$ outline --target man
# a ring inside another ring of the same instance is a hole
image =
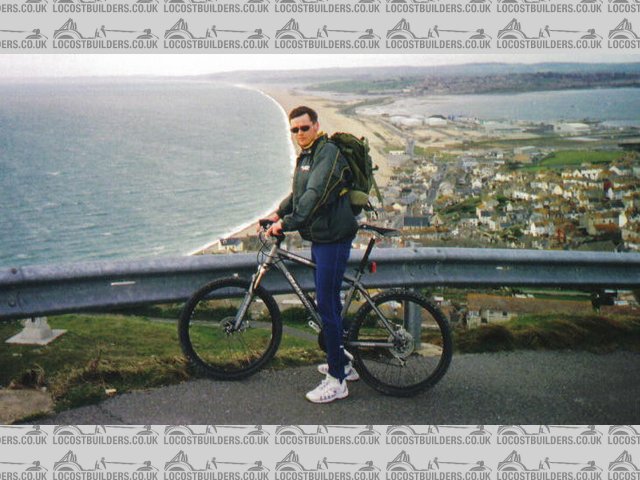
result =
[[[318,370],[327,376],[317,388],[307,393],[305,398],[315,403],[326,403],[349,396],[346,380],[356,380],[358,376],[344,350],[342,339],[343,333],[341,312],[340,289],[353,239],[358,228],[348,197],[343,191],[348,182],[349,167],[336,145],[329,141],[328,136],[320,130],[317,113],[309,107],[299,106],[289,113],[290,130],[301,150],[297,159],[293,180],[292,192],[268,219],[275,222],[268,230],[267,235],[278,235],[283,231],[299,231],[303,238],[312,242],[312,259],[317,266],[315,272],[316,300],[323,325],[323,331],[327,352],[327,364],[319,365]]]

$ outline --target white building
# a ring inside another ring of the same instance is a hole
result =
[[[576,122],[566,123],[558,123],[554,125],[554,131],[561,133],[572,134],[579,134],[588,133],[591,128],[588,124]]]
[[[390,122],[395,125],[399,126],[408,127],[418,127],[424,125],[424,117],[420,116],[404,116],[399,115],[390,117]]]
[[[448,123],[447,119],[440,115],[431,115],[426,121],[427,125],[432,126],[446,126]]]

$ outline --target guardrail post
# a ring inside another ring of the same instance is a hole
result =
[[[417,349],[421,348],[421,341],[422,319],[420,315],[420,311],[417,307],[417,305],[412,302],[406,302],[404,308],[404,325],[406,330],[410,333],[414,340],[414,348]],[[412,288],[408,290],[412,292],[416,290]]]
[[[48,324],[47,317],[38,317],[24,320],[24,327],[22,331],[7,340],[5,343],[27,345],[47,345],[60,336],[67,332],[64,330],[52,330]]]

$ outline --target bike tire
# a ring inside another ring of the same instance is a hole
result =
[[[249,317],[242,330],[231,333],[225,329],[233,320],[238,307],[250,287],[250,281],[236,278],[224,278],[212,282],[199,289],[184,305],[178,324],[178,331],[180,343],[183,353],[194,367],[204,375],[220,380],[238,380],[254,374],[273,358],[279,346],[282,335],[282,326],[279,308],[272,295],[260,286],[254,290],[254,297],[248,311]],[[262,300],[267,312],[255,301],[256,297]],[[251,317],[260,314],[257,320]]]
[[[357,345],[364,342],[377,343],[391,343],[391,335],[368,302],[357,311],[350,331],[347,349],[354,355],[354,366],[363,380],[373,388],[384,394],[403,397],[412,396],[435,385],[445,374],[451,362],[453,346],[450,328],[447,320],[440,310],[425,297],[417,292],[402,290],[391,290],[378,294],[371,299],[396,330],[404,329],[403,340],[408,344],[394,347]],[[420,343],[413,338],[418,335],[414,327],[413,336],[405,318],[409,312],[416,312],[413,318],[419,318],[419,331]]]

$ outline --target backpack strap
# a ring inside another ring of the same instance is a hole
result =
[[[310,149],[311,160],[313,163],[313,159],[318,149],[322,148],[327,142],[329,142],[327,134],[323,134],[315,140]]]
[[[335,145],[336,150],[336,154],[332,161],[332,164],[330,173],[330,177],[339,172],[339,181],[331,184],[331,178],[329,178],[329,183],[327,183],[325,190],[322,194],[315,208],[312,212],[312,215],[318,210],[325,207],[331,200],[332,194],[339,188],[340,188],[337,199],[342,195],[342,183],[344,186],[344,181],[343,177],[345,168],[341,172],[338,162],[342,154],[336,143],[330,142]],[[312,147],[317,147],[312,152],[312,161],[318,150],[316,149],[324,147],[329,140],[325,133]]]

